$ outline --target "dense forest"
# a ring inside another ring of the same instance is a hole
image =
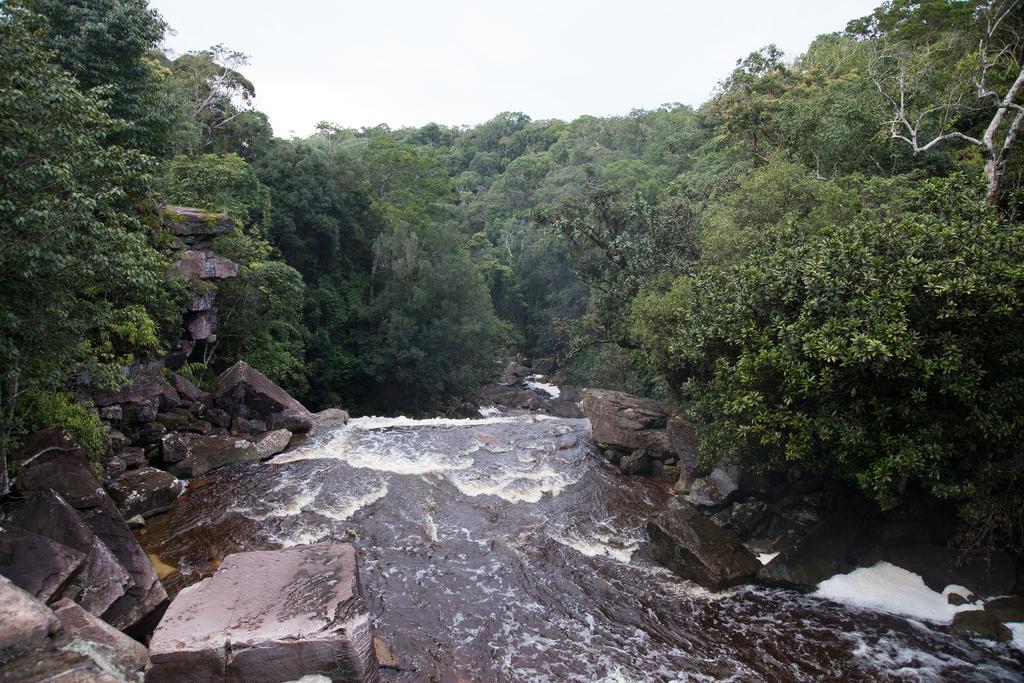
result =
[[[221,46],[173,57],[159,50],[167,25],[143,0],[6,0],[0,10],[0,386],[4,450],[35,426],[73,424],[83,439],[103,437],[96,420],[74,391],[82,381],[116,388],[127,363],[164,352],[177,337],[184,289],[171,273],[156,210],[165,203],[228,212],[239,224],[215,249],[241,265],[240,276],[222,291],[224,315],[216,342],[189,359],[188,371],[200,382],[243,358],[312,407],[341,405],[360,413],[426,412],[479,386],[512,354],[558,357],[571,382],[669,399],[702,427],[702,458],[736,457],[760,467],[813,471],[847,479],[887,506],[916,491],[955,501],[984,541],[1024,545],[1024,316],[1024,167],[1018,138],[1024,125],[1024,6],[1013,0],[891,0],[791,59],[770,45],[743,58],[699,109],[674,103],[609,118],[584,116],[567,123],[507,111],[476,127],[344,128],[324,121],[309,138],[276,138],[245,74],[246,57]]]

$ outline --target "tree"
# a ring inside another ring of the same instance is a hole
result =
[[[251,112],[252,102],[255,95],[255,86],[238,70],[248,64],[248,57],[243,53],[229,50],[222,45],[216,45],[206,50],[190,52],[175,59],[171,65],[174,75],[182,84],[189,100],[199,135],[198,148],[189,152],[209,151],[218,146],[241,152],[251,145],[261,144],[263,135],[269,135],[269,125],[264,117],[245,116]],[[244,115],[249,126],[249,132],[237,126],[232,130],[231,124]],[[222,140],[230,131],[236,134],[247,132],[255,137],[244,136],[234,141]]]
[[[121,371],[136,355],[159,352],[162,342],[177,332],[182,287],[168,276],[169,263],[149,245],[147,230],[131,205],[146,198],[148,160],[138,152],[111,145],[107,142],[117,123],[105,111],[105,102],[78,90],[76,81],[52,62],[38,18],[20,7],[10,7],[0,15],[0,155],[3,159],[0,187],[0,408],[0,454],[5,454],[18,430],[18,405],[24,397],[67,388],[76,377],[101,388],[116,388],[122,380]]]
[[[175,104],[163,84],[158,62],[149,55],[163,39],[166,24],[157,12],[147,6],[146,0],[16,0],[12,7],[25,6],[45,19],[45,28],[39,36],[45,46],[53,51],[53,58],[76,79],[80,89],[91,91],[106,104],[106,112],[120,123],[109,127],[108,141],[133,147],[153,156],[162,156],[168,152],[175,119]]]
[[[986,196],[993,203],[1001,202],[1007,165],[1024,125],[1022,94],[1024,87],[1024,13],[1019,0],[991,0],[980,7],[974,15],[964,14],[970,3],[958,6],[948,33],[941,34],[912,32],[906,29],[912,18],[923,22],[928,9],[934,10],[936,3],[926,3],[910,12],[903,2],[891,8],[877,22],[878,50],[871,67],[878,90],[891,105],[892,117],[887,123],[892,138],[908,144],[915,154],[924,153],[953,141],[965,142],[979,150],[984,158],[984,171],[988,184]],[[902,24],[886,33],[884,19],[897,9],[903,10]]]

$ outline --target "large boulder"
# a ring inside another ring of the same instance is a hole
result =
[[[978,556],[962,560],[946,546],[932,543],[914,543],[885,549],[885,560],[920,575],[927,586],[933,590],[942,591],[945,586],[952,584],[965,586],[978,595],[984,597],[1004,595],[1011,592],[1016,582],[1016,572],[1013,559],[1002,550],[993,550],[985,556]]]
[[[292,433],[286,429],[278,429],[264,434],[256,440],[256,448],[259,453],[261,459],[268,458],[284,451],[287,447],[292,437]]]
[[[1002,623],[988,611],[980,610],[967,610],[956,613],[950,627],[951,632],[968,637],[981,637],[998,642],[1007,642],[1014,636],[1009,628]]]
[[[232,415],[250,419],[266,420],[272,429],[284,428],[294,432],[308,431],[313,425],[313,415],[301,404],[275,383],[243,361],[239,361],[217,378],[217,386],[214,398],[217,406]]]
[[[194,249],[189,249],[179,254],[178,258],[173,267],[183,275],[198,279],[228,279],[238,277],[238,268],[237,264],[225,258],[216,255],[211,252]]]
[[[718,590],[751,580],[757,573],[761,566],[760,562],[744,547],[735,533],[730,530],[719,527],[690,505],[683,506],[652,516],[647,525],[647,531],[651,541],[655,558],[661,564],[681,576],[694,581],[711,590]]]
[[[125,383],[121,389],[115,392],[105,392],[97,390],[90,390],[89,396],[97,406],[102,408],[116,404],[129,403],[147,403],[160,394],[163,381],[162,369],[164,365],[159,361],[140,361],[127,366],[122,372]]]
[[[65,637],[72,641],[85,642],[91,645],[91,650],[101,656],[104,662],[109,665],[126,680],[139,680],[149,660],[148,649],[142,644],[114,628],[83,609],[73,601],[65,599],[53,605],[54,615],[59,619]]]
[[[14,584],[4,576],[0,574],[0,622],[3,626],[0,630],[0,661],[5,661],[20,652],[29,650],[45,645],[48,638],[59,630],[60,622],[48,608],[28,593]]]
[[[75,510],[83,522],[110,551],[130,579],[130,587],[101,615],[104,620],[122,630],[132,629],[166,601],[167,596],[148,559],[114,503],[94,475],[87,459],[60,428],[53,428],[30,435],[22,449],[14,457],[20,468],[14,487],[23,494],[53,490]]]
[[[162,459],[169,471],[178,476],[189,478],[198,477],[215,468],[230,464],[256,461],[261,459],[261,453],[249,439],[223,435],[202,435],[184,432],[174,432],[162,437]]]
[[[173,235],[181,238],[184,242],[191,244],[201,240],[207,240],[217,236],[229,233],[236,228],[235,220],[225,213],[216,213],[197,208],[168,205],[163,209],[161,217],[164,225]]]
[[[72,599],[94,615],[100,616],[133,585],[131,578],[108,547],[100,540],[75,509],[53,490],[34,491],[20,500],[5,505],[3,512],[8,522],[40,535],[83,554],[85,561],[60,592],[61,597]]]
[[[853,568],[849,555],[862,531],[862,526],[852,512],[841,511],[819,523],[795,543],[782,551],[771,561],[760,570],[757,577],[760,582],[774,586],[811,590],[821,582],[837,574],[850,572]]]
[[[21,588],[43,602],[48,602],[58,594],[84,561],[85,557],[82,553],[52,541],[45,537],[16,527],[4,524],[0,526],[0,572]]]
[[[354,546],[344,544],[324,543],[275,551],[240,553],[226,556],[215,575],[179,592],[150,640],[151,667],[147,674],[147,682],[244,680],[291,681],[308,674],[319,674],[336,681],[379,681],[370,617],[361,593]]]
[[[583,390],[582,407],[584,413],[591,423],[591,438],[600,446],[624,452],[630,452],[637,449],[644,449],[652,453],[671,453],[672,449],[666,429],[669,417],[662,402],[615,391],[589,388]]]
[[[183,490],[183,483],[170,473],[148,466],[137,469],[129,470],[118,477],[106,488],[126,519],[138,515],[146,517],[166,511]]]

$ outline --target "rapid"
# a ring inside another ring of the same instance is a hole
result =
[[[227,553],[333,540],[352,542],[359,548],[361,578],[379,638],[395,657],[382,674],[387,681],[496,681],[1021,680],[1024,658],[1015,648],[951,636],[942,627],[879,612],[863,611],[791,591],[746,586],[712,594],[654,564],[645,545],[646,517],[667,505],[671,492],[662,482],[624,475],[603,461],[589,441],[587,420],[523,414],[467,419],[362,418],[320,434],[266,463],[229,467],[192,482],[169,513],[151,520],[142,538],[146,551],[179,572],[169,580],[184,586],[210,574]]]

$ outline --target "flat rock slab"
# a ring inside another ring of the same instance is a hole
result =
[[[150,641],[151,666],[145,679],[151,682],[189,680],[194,682],[234,680],[277,682],[296,680],[305,675],[319,674],[336,681],[379,681],[370,617],[361,593],[354,546],[347,544],[323,543],[274,551],[240,553],[226,556],[215,575],[181,591],[171,604]]]

